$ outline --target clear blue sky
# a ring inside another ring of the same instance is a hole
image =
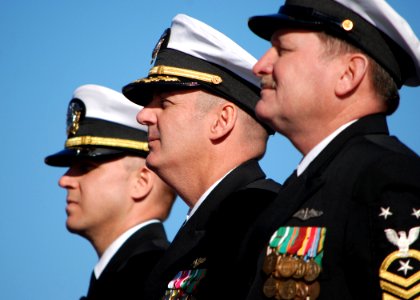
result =
[[[254,36],[247,27],[247,19],[252,15],[276,12],[283,1],[265,0],[215,0],[211,1],[187,0],[148,1],[136,0],[73,0],[69,1],[51,0],[26,1],[20,0],[1,0],[0,5],[0,87],[1,94],[0,129],[2,139],[0,150],[1,173],[0,248],[0,299],[15,300],[37,299],[48,300],[57,299],[66,300],[77,299],[86,292],[91,271],[97,259],[95,252],[87,241],[65,230],[65,191],[58,187],[57,181],[65,169],[48,167],[42,162],[45,156],[62,148],[65,140],[65,115],[73,90],[80,85],[91,83],[104,85],[118,90],[131,81],[147,74],[152,50],[164,29],[170,26],[171,19],[178,13],[185,13],[206,22],[229,36],[257,57],[261,56],[268,47],[268,43]],[[420,154],[420,88],[402,88],[402,103],[396,114],[389,119],[391,133],[396,135],[416,152]],[[298,163],[300,156],[283,137],[277,135],[270,140],[267,154],[261,163],[269,176],[282,182]],[[391,4],[410,22],[415,32],[420,35],[420,22],[418,15],[420,4],[417,0],[392,0]],[[171,239],[184,219],[187,207],[179,200],[165,226]]]

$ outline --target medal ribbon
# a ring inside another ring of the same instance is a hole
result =
[[[313,227],[306,227],[306,233],[305,238],[299,250],[298,248],[297,255],[300,257],[302,257],[307,253],[311,243],[311,237],[313,233]]]
[[[282,238],[283,238],[288,235],[289,227],[280,227],[273,235],[270,241],[270,242],[269,246],[272,248],[277,248],[279,244],[283,243],[282,242]]]
[[[181,289],[185,289],[194,278],[196,273],[196,270],[189,270],[188,272],[188,276],[183,279],[180,283],[180,287]]]
[[[315,253],[318,245],[317,245],[316,239],[317,240],[316,236],[319,229],[318,227],[311,227],[311,234],[310,234],[308,243],[304,253],[304,259],[306,262],[309,258],[313,258],[315,256],[313,255],[312,254],[314,247],[315,249]],[[316,256],[316,253],[315,254]]]
[[[325,227],[321,227],[320,237],[319,239],[318,248],[317,252],[319,253],[323,251],[323,247],[325,239],[326,233],[326,229]]]
[[[183,295],[186,291],[186,293],[191,294],[199,282],[205,275],[207,269],[196,269],[192,270],[187,270],[178,272],[174,279],[170,281],[167,288],[175,292],[176,290],[179,295]]]
[[[168,284],[168,289],[174,289],[175,285],[175,281],[179,279],[178,278],[182,276],[182,271],[181,271],[179,272],[178,272],[174,279],[171,280]]]
[[[298,234],[296,238],[290,246],[288,250],[287,249],[287,253],[293,255],[297,253],[300,248],[301,248],[306,236],[307,236],[308,228],[309,227],[296,227]]]
[[[206,270],[207,269],[196,269],[194,275],[191,279],[191,280],[185,288],[186,292],[190,294],[191,294],[196,287],[200,280],[205,276]]]
[[[183,271],[180,273],[182,273],[180,277],[179,277],[175,280],[174,285],[176,289],[181,289],[181,286],[183,282],[187,279],[190,272],[191,271]]]
[[[320,266],[321,264],[323,253],[323,245],[325,237],[326,229],[327,228],[320,227],[316,227],[314,233],[312,243],[305,256],[305,260],[307,260],[311,258],[315,258],[315,260]]]
[[[318,247],[317,251],[318,255],[316,255],[315,260],[320,266],[322,261],[323,255],[323,249],[326,233],[326,229],[327,228],[323,227],[321,228],[320,229],[320,234],[318,243]]]
[[[321,228],[316,228],[313,241],[311,247],[308,252],[309,257],[313,258],[316,257],[319,244],[320,235],[321,231]]]
[[[287,246],[285,250],[285,253],[292,254],[291,249],[297,241],[298,236],[299,238],[300,227],[293,227],[293,230],[292,235]]]
[[[281,241],[278,246],[277,251],[280,254],[286,254],[289,247],[289,245],[291,242],[296,236],[296,227],[286,227],[287,229],[287,235],[285,235]]]
[[[276,249],[279,254],[286,254],[296,255],[303,258],[305,261],[311,258],[315,258],[320,263],[323,253],[323,246],[325,239],[326,231],[326,227],[292,227],[288,226],[286,227],[280,227],[272,236],[269,244],[269,248]]]

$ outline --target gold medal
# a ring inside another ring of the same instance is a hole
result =
[[[278,255],[274,252],[276,251],[272,251],[270,254],[266,255],[264,261],[263,266],[263,270],[265,274],[269,275],[275,270],[276,266],[277,259]]]
[[[278,281],[271,276],[265,281],[263,288],[263,292],[266,297],[271,298],[275,296],[278,288]]]
[[[168,298],[169,300],[176,299],[178,295],[178,294],[177,290],[170,290],[169,298]]]
[[[300,258],[296,260],[297,267],[295,273],[293,274],[293,278],[297,278],[297,279],[301,278],[305,275],[306,269],[306,263]]]
[[[320,285],[318,281],[316,281],[308,285],[308,293],[307,298],[308,296],[309,300],[314,300],[318,298],[320,293]]]
[[[278,300],[314,300],[318,298],[320,293],[320,286],[317,280],[322,270],[321,264],[323,247],[326,229],[322,227],[280,227],[271,238],[268,250],[262,266],[264,273],[270,276],[264,284],[263,289],[264,295],[269,298],[274,298]]]
[[[313,260],[312,259],[307,262],[306,263],[306,269],[304,277],[305,280],[309,282],[313,281],[319,276],[321,269],[319,265]]]
[[[286,299],[284,300],[290,299],[294,299],[294,298],[296,295],[297,288],[297,284],[294,280],[290,279],[285,281],[280,281],[278,292],[279,299]]]
[[[276,269],[277,273],[281,275],[281,277],[288,278],[290,277],[296,272],[298,265],[296,261],[298,261],[296,259],[289,256],[284,256],[278,264],[277,263]]]
[[[296,284],[297,288],[296,291],[296,295],[294,299],[295,300],[307,300],[307,298],[306,298],[308,294],[309,289],[307,285],[303,282],[302,281],[298,281]]]
[[[279,272],[279,271],[281,267],[280,265],[282,264],[282,259],[283,261],[284,257],[285,256],[279,255],[277,258],[275,269],[272,273],[276,278],[280,278],[282,277],[280,273]]]

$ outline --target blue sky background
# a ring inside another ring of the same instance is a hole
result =
[[[69,1],[53,0],[24,1],[20,0],[0,0],[0,128],[1,136],[0,159],[1,172],[0,247],[0,299],[14,300],[37,299],[47,300],[54,299],[68,300],[77,299],[86,292],[91,271],[97,259],[95,252],[87,241],[65,230],[65,191],[58,187],[57,181],[66,169],[48,167],[42,162],[45,156],[62,148],[65,140],[65,115],[73,90],[81,85],[91,83],[104,85],[120,91],[122,86],[147,74],[152,50],[164,29],[170,26],[171,20],[177,13],[184,13],[201,20],[225,33],[258,58],[268,48],[268,42],[261,40],[251,33],[247,26],[247,19],[252,15],[276,12],[283,1],[265,0],[217,0],[209,1],[187,0],[156,1],[112,0],[73,0]],[[403,88],[401,106],[395,115],[389,118],[390,131],[420,154],[420,88]],[[268,176],[282,182],[295,167],[301,157],[285,138],[277,135],[270,140],[268,150],[262,164]],[[420,35],[420,22],[418,16],[420,5],[419,0],[389,1],[410,23],[416,33]],[[165,226],[171,240],[184,219],[187,207],[179,200]]]

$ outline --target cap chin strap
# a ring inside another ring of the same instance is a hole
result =
[[[219,84],[223,82],[222,78],[220,76],[212,74],[196,71],[188,69],[180,68],[169,66],[160,65],[154,67],[149,71],[149,75],[161,75],[178,76],[187,78],[195,80],[198,80],[214,84]]]
[[[80,137],[75,137],[67,139],[65,146],[67,148],[82,146],[97,146],[114,147],[131,149],[145,151],[145,152],[149,151],[147,142],[143,142],[139,141],[122,139],[116,138],[110,138],[90,136],[78,136]]]

